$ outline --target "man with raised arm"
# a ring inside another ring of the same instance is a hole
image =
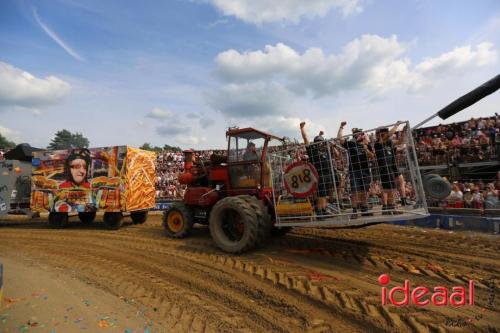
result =
[[[369,144],[369,139],[361,129],[357,128],[352,128],[353,138],[347,141],[344,137],[343,130],[347,122],[343,121],[338,131],[337,138],[342,146],[348,151],[349,159],[349,174],[351,189],[351,199],[353,210],[352,218],[358,218],[358,211],[360,210],[364,216],[372,215],[368,213],[368,203],[367,205],[368,192],[372,181],[369,160],[376,157]]]
[[[397,187],[400,193],[400,182],[402,181],[404,185],[404,177],[401,181],[402,176],[399,171],[396,162],[396,149],[392,137],[397,131],[401,122],[398,121],[390,130],[385,127],[378,128],[376,131],[376,141],[374,147],[383,193],[383,203],[382,210],[384,215],[393,213],[395,208],[394,195],[394,191]],[[405,201],[405,196],[403,193],[401,197],[403,202]]]
[[[310,144],[305,128],[305,122],[301,122],[300,125],[301,134],[305,145],[306,145],[306,152],[308,156],[308,161],[312,163],[316,170],[319,176],[317,189],[316,214],[319,216],[330,214],[327,208],[328,202],[328,197],[331,193],[333,188],[333,181],[330,157],[326,146],[326,142],[323,137],[323,131],[320,131],[318,136],[314,137],[314,142]]]

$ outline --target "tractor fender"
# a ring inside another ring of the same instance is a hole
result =
[[[186,205],[201,206],[210,207],[214,205],[221,199],[220,194],[214,188],[210,187],[188,187],[185,193],[184,197],[184,201]]]

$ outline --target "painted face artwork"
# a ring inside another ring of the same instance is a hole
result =
[[[70,165],[71,173],[74,183],[78,185],[82,184],[85,180],[86,179],[87,167],[85,160],[81,159],[76,159],[72,161]]]

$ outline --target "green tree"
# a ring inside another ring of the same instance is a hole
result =
[[[16,145],[14,142],[10,141],[1,134],[0,135],[0,149],[5,150],[9,150],[15,147]]]
[[[150,151],[154,151],[154,148],[149,144],[151,143],[144,143],[143,145],[139,147],[141,149]]]
[[[64,128],[63,130],[57,132],[48,147],[48,149],[56,150],[63,149],[68,149],[78,147],[83,147],[87,148],[89,145],[89,140],[80,133],[77,132],[74,134]]]
[[[176,152],[180,152],[183,150],[179,147],[175,146],[171,146],[167,144],[165,144],[163,148],[165,150],[171,150]]]
[[[167,144],[164,145],[163,148],[157,146],[153,146],[149,143],[144,143],[143,145],[139,147],[141,149],[150,151],[161,152],[162,150],[179,151],[179,152],[182,151],[181,148],[177,147],[171,146]]]

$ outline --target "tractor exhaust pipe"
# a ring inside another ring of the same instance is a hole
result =
[[[191,174],[191,170],[193,167],[193,161],[194,151],[190,149],[188,149],[183,151],[184,155],[184,173],[180,175],[179,175],[178,179],[179,183],[187,185],[192,184],[194,178],[192,172]]]

